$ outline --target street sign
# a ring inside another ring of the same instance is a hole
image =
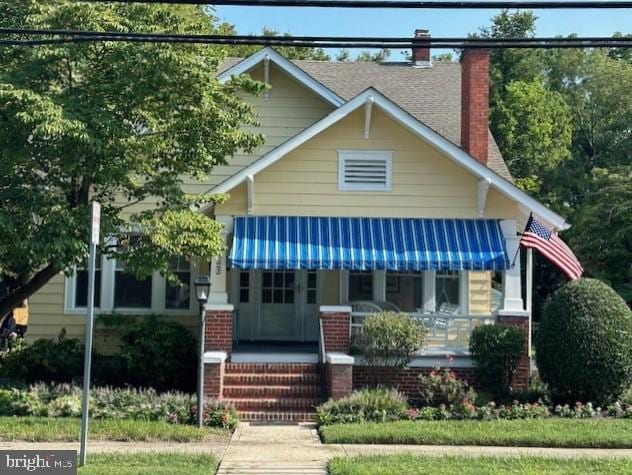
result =
[[[97,245],[99,241],[100,228],[101,208],[100,203],[96,202],[92,202],[91,211],[91,223],[90,244]]]

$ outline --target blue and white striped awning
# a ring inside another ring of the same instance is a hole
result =
[[[451,270],[502,270],[510,267],[499,220],[483,219],[360,218],[259,216],[235,217],[233,239],[228,261],[230,267],[241,269],[343,269],[360,271],[382,269],[393,271]]]

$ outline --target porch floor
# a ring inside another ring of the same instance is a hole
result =
[[[238,363],[318,363],[318,348],[317,343],[313,342],[306,343],[294,342],[240,342],[234,342],[231,358],[231,362]]]

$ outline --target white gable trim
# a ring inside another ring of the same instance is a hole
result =
[[[270,47],[266,47],[254,54],[244,59],[219,75],[218,79],[220,83],[225,83],[233,76],[237,76],[246,73],[262,62],[267,59],[275,64],[279,68],[332,105],[338,107],[345,103],[345,100],[340,97],[331,90],[318,81]]]
[[[562,230],[569,227],[564,218],[560,216],[476,160],[463,150],[409,114],[373,88],[369,88],[322,119],[269,152],[250,165],[218,185],[209,191],[213,193],[226,193],[244,181],[250,175],[255,175],[280,159],[321,132],[333,125],[370,101],[389,116],[476,176],[480,179],[488,182],[495,188],[508,197],[524,206],[527,210],[531,211],[557,229]],[[208,206],[202,210],[208,210],[212,206]]]

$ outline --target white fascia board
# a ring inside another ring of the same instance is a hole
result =
[[[248,72],[261,62],[265,61],[266,57],[282,70],[332,105],[338,107],[345,103],[343,99],[321,83],[316,80],[310,75],[270,47],[266,47],[254,54],[246,58],[222,73],[218,77],[219,82],[223,84],[228,81],[231,77],[240,75]]]
[[[533,212],[556,229],[563,230],[569,227],[564,218],[560,216],[472,157],[468,153],[409,114],[373,88],[369,88],[306,129],[302,131],[266,154],[252,164],[218,185],[211,192],[216,193],[226,193],[244,181],[250,175],[255,175],[315,136],[349,115],[370,100],[385,113],[438,150],[449,157],[477,177],[488,182],[495,188],[508,197],[524,206]]]

